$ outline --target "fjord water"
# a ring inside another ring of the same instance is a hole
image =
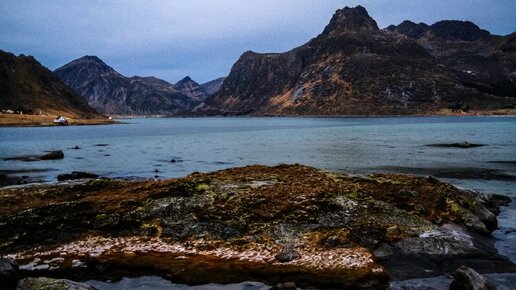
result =
[[[109,177],[134,178],[167,178],[184,176],[195,171],[204,172],[252,164],[276,165],[282,163],[299,163],[329,170],[363,174],[378,172],[397,172],[430,175],[445,171],[483,171],[496,170],[500,173],[514,175],[516,171],[516,117],[403,117],[381,118],[245,118],[161,118],[123,119],[124,124],[105,126],[85,126],[22,128],[0,128],[0,159],[28,155],[40,155],[49,150],[63,150],[66,157],[62,160],[29,162],[19,161],[1,161],[0,170],[7,172],[15,170],[15,174],[35,177],[45,182],[55,182],[58,174],[74,171],[86,171]],[[514,180],[503,180],[460,179],[453,175],[454,179],[445,179],[457,185],[478,190],[508,195],[516,195]],[[465,149],[430,147],[424,145],[439,143],[465,142],[485,144],[489,146]]]

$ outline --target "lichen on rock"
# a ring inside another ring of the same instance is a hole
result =
[[[343,173],[327,172],[296,164],[271,167],[256,165],[207,173],[195,173],[180,179],[132,182],[109,180],[94,180],[80,184],[0,190],[0,204],[10,205],[0,207],[0,251],[17,260],[21,266],[31,265],[33,271],[52,274],[82,271],[100,266],[120,272],[146,269],[188,284],[241,282],[247,279],[260,280],[271,284],[293,281],[296,285],[358,289],[384,289],[388,283],[389,274],[385,266],[400,256],[416,256],[426,254],[444,258],[456,255],[484,255],[472,242],[471,233],[486,235],[493,227],[492,214],[474,194],[430,178],[388,174],[363,177],[350,176]]]

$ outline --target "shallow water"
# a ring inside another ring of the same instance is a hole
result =
[[[115,282],[105,282],[94,280],[86,281],[85,283],[98,289],[103,290],[141,290],[145,289],[162,290],[266,290],[271,287],[262,283],[254,282],[247,282],[235,284],[228,284],[224,285],[218,284],[210,284],[195,286],[190,286],[183,284],[175,284],[158,276],[142,276],[144,277],[130,278],[123,278],[122,280]]]

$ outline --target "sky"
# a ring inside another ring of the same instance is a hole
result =
[[[348,0],[119,0],[86,0],[80,1],[58,0],[0,0],[0,50],[33,56],[45,66],[52,70],[85,55],[96,55],[123,75],[155,76],[174,83],[188,75],[200,83],[227,75],[235,62],[242,53],[249,50],[257,52],[284,52],[301,45],[322,32],[336,10],[345,6],[363,5],[382,28],[392,24],[398,24],[406,19],[430,24],[447,19],[469,20],[495,34],[505,35],[516,31],[516,0],[366,0],[358,1]]]

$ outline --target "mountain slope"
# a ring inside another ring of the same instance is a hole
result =
[[[84,97],[92,107],[106,114],[117,114],[121,115],[130,114],[146,115],[151,114],[173,114],[183,110],[192,108],[204,100],[188,91],[185,93],[175,88],[175,86],[163,80],[153,77],[125,77],[107,65],[96,56],[85,56],[58,68],[55,72],[62,80]]]
[[[444,108],[452,108],[457,110],[480,109],[495,109],[510,106],[515,103],[513,99],[507,99],[465,83],[457,69],[449,66],[434,54],[430,48],[405,35],[386,30],[381,30],[363,7],[339,9],[321,34],[304,45],[284,53],[269,53],[261,54],[248,51],[241,56],[222,85],[220,91],[207,99],[205,107],[231,113],[317,115],[419,114],[435,113]],[[463,30],[459,29],[455,32],[445,25],[434,28],[451,43],[462,42],[453,38]],[[506,63],[497,64],[504,73],[500,74],[506,81],[513,82],[509,76],[512,69],[505,66],[514,64],[509,56]],[[500,47],[494,46],[491,54],[507,54]],[[486,38],[484,32],[478,41]]]
[[[194,101],[199,103],[204,101],[207,98],[208,94],[204,88],[201,85],[194,81],[188,76],[187,76],[175,84],[174,85],[173,87],[187,96]]]
[[[225,79],[225,77],[221,77],[211,81],[201,84],[201,87],[209,94],[207,95],[211,95],[219,91],[222,84]]]
[[[468,21],[441,21],[431,25],[422,23],[418,24],[409,21],[405,21],[398,26],[390,25],[387,30],[409,37],[424,47],[441,63],[453,71],[462,84],[493,95],[502,96],[516,97],[516,54],[514,48],[516,44],[516,33],[505,37],[491,35],[488,31],[481,29],[473,23]]]
[[[26,112],[40,112],[54,115],[64,115],[75,118],[89,118],[100,117],[100,115],[87,104],[80,95],[76,93],[65,84],[49,70],[41,65],[37,60],[30,56],[19,55],[18,57],[13,54],[6,52],[0,50],[0,109],[5,110],[9,109],[14,110],[20,110]]]

